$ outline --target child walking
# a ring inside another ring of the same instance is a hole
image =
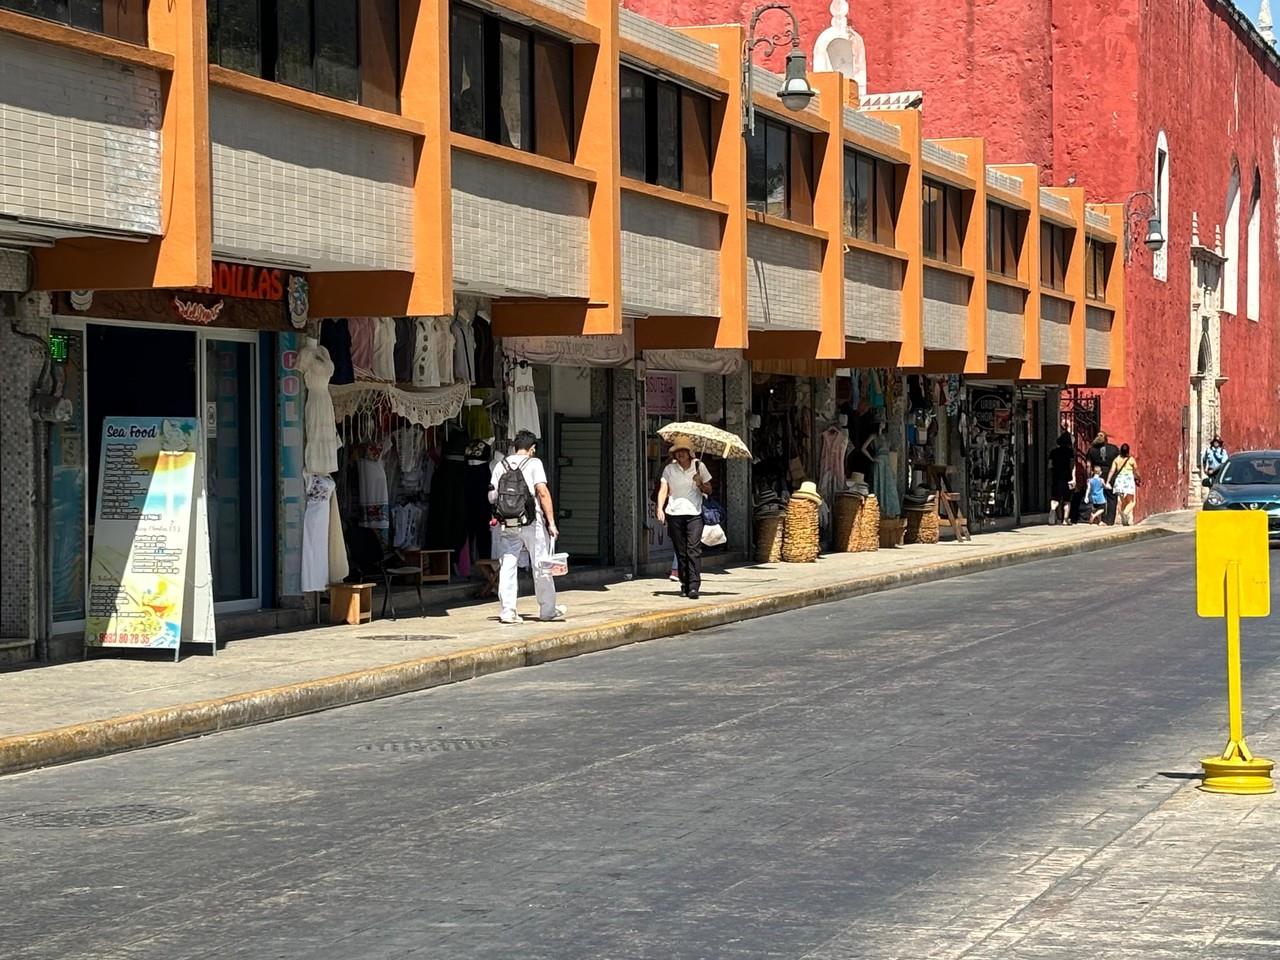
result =
[[[1102,469],[1101,465],[1095,465],[1091,476],[1088,482],[1087,496],[1091,511],[1089,523],[1100,525],[1105,514],[1107,502],[1106,494],[1107,486],[1102,477]]]

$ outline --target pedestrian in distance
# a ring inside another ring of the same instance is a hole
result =
[[[1075,454],[1070,433],[1064,432],[1059,436],[1056,446],[1049,454],[1051,498],[1050,524],[1064,523],[1068,525],[1072,524],[1071,501],[1075,485]]]
[[[1087,458],[1090,476],[1094,467],[1101,467],[1101,474],[1104,479],[1109,476],[1113,464],[1120,453],[1119,448],[1110,442],[1106,432],[1099,432],[1090,448]],[[1116,498],[1113,492],[1107,489],[1106,507],[1103,522],[1109,525],[1115,523],[1116,509]]]
[[[1228,460],[1228,455],[1223,440],[1215,435],[1201,455],[1201,466],[1204,477],[1212,481],[1216,480],[1217,475]]]
[[[514,452],[495,466],[492,473],[489,495],[499,530],[500,561],[499,580],[500,621],[505,624],[517,624],[521,622],[517,609],[519,559],[523,552],[529,557],[539,609],[539,620],[548,621],[565,619],[565,607],[557,606],[554,579],[544,564],[554,552],[554,542],[558,535],[553,504],[543,463],[536,457],[537,439],[529,430],[519,430],[513,442]]]
[[[1136,459],[1132,456],[1129,444],[1121,444],[1119,456],[1113,463],[1108,479],[1108,483],[1118,500],[1119,516],[1122,526],[1133,526],[1137,488],[1141,482]]]
[[[1107,509],[1108,501],[1108,490],[1102,475],[1102,468],[1099,464],[1092,467],[1092,475],[1088,481],[1087,498],[1090,510],[1089,523],[1097,526],[1102,523]]]
[[[686,436],[676,436],[671,443],[672,460],[663,471],[658,493],[657,520],[666,524],[677,561],[682,595],[696,600],[700,597],[703,520],[703,497],[711,493],[711,475],[705,465],[695,457],[691,439]]]

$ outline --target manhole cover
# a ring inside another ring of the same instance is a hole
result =
[[[430,753],[459,752],[492,749],[509,746],[509,741],[497,738],[444,738],[446,739],[389,741],[361,745],[356,749],[366,752],[395,753]]]
[[[375,635],[360,636],[358,640],[378,642],[382,641],[403,642],[425,642],[451,640],[455,638],[445,635],[420,635],[398,634],[379,634]]]
[[[191,815],[189,810],[132,804],[126,805],[60,810],[35,811],[0,817],[0,827],[57,828],[86,827],[113,827],[130,826],[178,820]]]

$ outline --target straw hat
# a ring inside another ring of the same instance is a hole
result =
[[[679,450],[684,450],[688,452],[692,455],[695,452],[693,447],[692,440],[689,436],[681,434],[672,438],[670,449],[672,454]]]
[[[816,483],[812,481],[804,481],[801,485],[800,489],[792,494],[792,498],[797,498],[811,500],[815,502],[821,503],[821,497],[818,492]]]

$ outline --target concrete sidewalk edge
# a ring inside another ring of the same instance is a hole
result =
[[[876,574],[839,583],[643,615],[534,639],[505,642],[290,684],[0,739],[0,776],[203,736],[213,733],[427,689],[508,670],[557,660],[916,584],[952,578],[1033,561],[1075,555],[1176,533],[1160,527],[1144,526],[1120,530],[1102,538],[1034,546],[1002,553],[936,562],[895,572]]]

